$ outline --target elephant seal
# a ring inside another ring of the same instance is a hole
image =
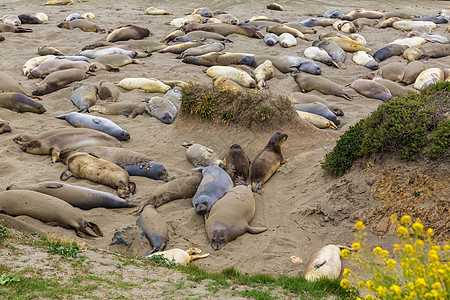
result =
[[[434,29],[438,26],[433,22],[429,21],[421,21],[403,20],[393,21],[392,26],[393,28],[399,30],[410,31],[415,28],[413,27],[422,26],[426,26],[432,28],[430,29]]]
[[[284,48],[292,47],[293,46],[297,45],[297,41],[295,37],[292,34],[288,33],[282,33],[278,38],[280,46]]]
[[[48,20],[48,15],[42,12],[39,12],[34,15],[40,20],[45,23],[46,22],[48,22],[49,18]]]
[[[412,21],[428,21],[432,22],[436,24],[444,24],[448,23],[448,20],[445,18],[433,16],[426,16],[422,17],[416,17],[409,19]]]
[[[0,223],[5,226],[5,227],[14,229],[23,232],[32,233],[36,234],[40,236],[45,236],[46,234],[39,230],[35,228],[35,226],[8,215],[6,214],[1,214],[0,212]]]
[[[41,114],[47,111],[46,110],[43,105],[39,102],[37,102],[22,93],[7,92],[5,93],[0,93],[0,107],[5,108],[18,113],[25,112],[31,112]]]
[[[116,83],[116,85],[128,90],[136,89],[140,89],[140,90],[145,92],[154,93],[158,92],[161,93],[165,93],[172,88],[169,86],[156,79],[140,78],[125,78],[120,81],[120,82]]]
[[[252,78],[245,72],[233,67],[225,66],[213,66],[209,68],[208,68],[206,74],[207,72],[207,75],[213,78],[223,76],[235,82],[244,87],[248,87],[253,88],[257,86],[257,85],[256,81]]]
[[[266,8],[270,10],[286,11],[285,10],[280,4],[276,3],[270,3],[268,4],[267,4]]]
[[[339,129],[333,122],[322,116],[312,113],[296,110],[297,113],[300,118],[305,121],[320,129],[329,128],[331,128],[337,130]]]
[[[149,15],[171,15],[173,14],[169,13],[162,9],[160,9],[153,7],[149,7],[145,10],[144,14]]]
[[[404,51],[409,47],[405,45],[395,44],[390,44],[377,50],[373,55],[374,59],[375,59],[380,62],[390,57],[394,56],[398,56],[402,55]]]
[[[20,19],[15,15],[7,14],[1,18],[1,20],[4,24],[14,26],[20,26],[22,24]]]
[[[424,89],[428,87],[433,84],[444,81],[445,75],[443,70],[439,68],[430,68],[421,72],[416,79],[416,80],[413,86],[415,89],[420,90]]]
[[[57,27],[60,28],[69,29],[73,29],[77,28],[85,32],[105,33],[106,31],[94,23],[88,20],[82,19],[75,19],[71,21],[64,21],[58,24]]]
[[[183,176],[178,177],[170,181],[159,186],[153,191],[152,191],[148,200],[141,204],[138,208],[133,211],[134,214],[139,214],[143,209],[147,205],[152,205],[156,207],[162,206],[164,204],[172,201],[178,199],[192,198],[195,194],[202,180],[203,176],[202,172],[198,171],[195,171],[190,174]]]
[[[375,19],[359,18],[357,19],[356,19],[352,22],[354,25],[357,31],[360,32],[364,26],[374,27],[374,26],[378,24],[378,20]]]
[[[182,31],[178,29],[172,32],[159,42],[163,43],[167,44],[172,41],[176,38],[184,35],[186,33]]]
[[[85,219],[78,210],[63,200],[41,193],[25,190],[11,190],[9,191],[0,192],[0,211],[12,216],[25,215],[35,218],[49,224],[60,226],[64,228],[73,229],[79,237],[85,238],[89,236],[103,236],[102,232],[96,224]]]
[[[180,249],[174,248],[176,249],[172,249],[153,253],[146,257],[150,257],[160,255],[170,261],[176,262],[177,263],[181,265],[187,265],[193,260],[207,257],[211,254],[197,254],[202,252],[200,249],[196,248],[191,248],[185,251]]]
[[[4,36],[0,35],[0,42],[5,40]]]
[[[267,33],[264,37],[263,41],[267,44],[265,45],[272,46],[278,43],[279,42],[278,35],[277,35],[273,33]]]
[[[26,32],[32,32],[33,30],[28,28],[24,28],[19,26],[14,26],[6,24],[1,23],[0,26],[0,33],[3,32],[23,33]]]
[[[409,47],[416,47],[421,45],[427,42],[425,38],[419,37],[413,37],[411,38],[397,39],[390,43],[391,44],[397,44]]]
[[[260,89],[267,88],[266,81],[274,77],[274,73],[275,73],[273,65],[271,61],[270,60],[266,60],[263,64],[261,64],[254,70],[255,78],[255,79],[257,83],[257,87]]]
[[[203,41],[207,39],[212,39],[228,43],[233,43],[231,40],[222,35],[217,33],[200,30],[196,31],[193,31],[186,34],[182,36],[177,37],[172,41],[178,42],[182,42],[195,41],[195,40],[199,41]]]
[[[296,67],[300,71],[315,75],[320,75],[322,71],[321,70],[320,66],[318,65],[313,61],[301,57],[295,56],[281,56],[280,58],[285,60],[289,62],[290,63],[290,67]]]
[[[425,50],[425,54],[421,57],[422,59],[437,58],[445,57],[450,55],[450,44],[444,44],[444,45],[432,43],[428,48],[425,44],[423,48]]]
[[[124,208],[133,207],[133,205],[121,198],[110,193],[73,185],[61,182],[53,181],[46,181],[35,184],[13,184],[7,187],[6,190],[29,190],[49,195],[60,199],[75,207],[87,210],[100,207],[107,208]]]
[[[176,106],[168,99],[162,97],[156,96],[158,97],[147,98],[146,97],[144,101],[148,103],[145,110],[149,115],[158,119],[162,122],[166,124],[171,124],[177,116],[178,110]]]
[[[183,58],[187,56],[197,56],[213,52],[219,52],[223,50],[224,50],[225,46],[223,43],[217,42],[212,42],[214,43],[210,43],[190,48],[185,50],[178,56],[175,58]]]
[[[63,172],[60,177],[60,180],[64,181],[73,176],[109,186],[117,190],[118,196],[122,198],[128,198],[130,195],[135,193],[136,186],[134,182],[130,182],[128,172],[111,162],[103,159],[97,158],[91,154],[69,150],[67,150],[60,153],[60,158],[68,167],[68,171]]]
[[[243,184],[246,182],[249,175],[250,161],[248,157],[243,150],[239,144],[233,144],[230,149],[224,157],[222,167],[229,175],[233,181],[235,185]]]
[[[363,79],[358,79],[354,81],[353,81],[350,86],[352,88],[360,94],[369,98],[372,98],[380,100],[386,102],[392,99],[392,95],[388,89],[379,83],[376,82],[371,80]]]
[[[298,111],[308,112],[311,113],[322,116],[331,121],[336,125],[339,125],[341,122],[339,118],[324,104],[319,102],[312,102],[314,103],[304,104],[298,104],[294,105],[294,108]]]
[[[56,116],[56,118],[65,120],[75,127],[90,128],[102,132],[106,133],[116,138],[121,141],[130,140],[130,134],[119,126],[113,122],[108,119],[100,117],[96,117],[88,114],[84,114],[76,112],[72,112],[67,114]]]
[[[89,76],[85,72],[79,69],[68,69],[66,70],[62,70],[54,72],[50,74],[42,81],[38,85],[35,90],[32,91],[32,94],[38,96],[48,94],[65,87],[69,84],[76,81],[80,81],[85,79]]]
[[[376,11],[371,11],[363,9],[355,9],[344,16],[340,19],[345,20],[352,21],[359,18],[375,19],[379,19],[383,18],[384,14],[380,12]]]
[[[337,116],[341,116],[345,115],[341,108],[337,106],[318,96],[311,94],[307,94],[300,92],[294,92],[290,94],[289,93],[288,98],[292,104],[306,104],[315,102],[319,102],[325,105]]]
[[[217,52],[213,52],[197,56],[188,56],[183,58],[182,62],[205,66],[209,67],[214,66],[229,66],[233,64],[239,64],[241,60],[245,57],[249,55],[245,53],[237,53]]]
[[[402,97],[408,95],[406,94],[414,93],[418,93],[415,89],[407,87],[402,86],[393,81],[381,78],[374,78],[373,80],[378,83],[379,83],[388,89],[393,97]]]
[[[221,14],[214,16],[223,23],[232,25],[236,25],[240,23],[239,20],[233,15],[228,13],[226,14]]]
[[[364,51],[369,52],[371,49],[366,46],[366,44],[361,42],[362,41],[355,40],[343,35],[336,35],[333,33],[326,35],[321,34],[319,37],[320,40],[326,40],[333,41],[341,47],[344,51],[351,52]]]
[[[83,61],[75,61],[63,59],[53,59],[51,60],[46,60],[30,71],[28,72],[27,77],[31,79],[34,78],[40,78],[44,79],[48,75],[57,71],[71,69],[77,69],[81,70],[85,72],[89,71],[90,67],[90,63]]]
[[[213,78],[213,82],[214,86],[222,90],[228,90],[233,92],[234,93],[240,93],[244,92],[243,88],[238,84],[231,80],[230,80],[225,77],[221,76]]]
[[[192,14],[198,14],[204,17],[211,18],[213,16],[213,12],[210,8],[206,7],[202,7],[200,8],[196,8],[193,12]]]
[[[233,182],[228,173],[218,166],[214,165],[209,165],[202,170],[203,177],[201,182],[192,200],[192,203],[195,209],[198,214],[203,215],[209,212],[215,203],[225,195],[229,191],[233,188]]]
[[[294,28],[303,33],[304,34],[313,34],[317,33],[317,30],[313,28],[304,26],[300,23],[296,22],[287,22],[289,23],[284,23],[285,26],[290,26],[288,27]]]
[[[339,19],[345,15],[340,10],[336,9],[332,9],[332,10],[327,11],[317,17],[332,18],[339,18]]]
[[[54,57],[53,55],[47,55],[45,56],[40,56],[30,59],[23,65],[22,70],[24,75],[27,76],[30,71],[49,58]]]
[[[335,30],[341,31],[347,33],[354,33],[358,31],[353,22],[349,21],[341,20],[337,20],[332,25]]]
[[[379,63],[369,54],[364,51],[359,51],[355,53],[354,53],[352,57],[352,59],[356,64],[361,65],[372,70],[377,70],[379,67]]]
[[[416,26],[406,35],[409,37],[414,37],[419,36],[419,37],[425,34],[430,33],[431,33],[431,28],[428,26]]]
[[[15,137],[13,141],[22,146],[19,148],[25,152],[33,154],[43,154],[41,155],[50,154],[52,157],[52,162],[56,162],[59,158],[60,152],[64,150],[74,150],[86,146],[95,146],[93,145],[116,147],[122,147],[119,141],[115,138],[107,134],[94,130],[86,128],[65,128],[61,129],[57,129],[37,136],[21,135]]]
[[[166,81],[166,85],[167,84],[172,87],[172,89],[166,92],[163,97],[169,100],[179,109],[181,108],[182,91],[182,87],[180,86],[187,86],[187,83],[180,82],[174,81],[172,85],[170,83]]]
[[[407,85],[414,83],[420,73],[426,69],[424,64],[420,61],[412,61],[405,66],[404,71],[403,77],[401,81],[401,83],[403,83]]]
[[[103,69],[109,71],[115,71],[119,69],[117,68],[130,64],[142,64],[142,62],[136,59],[132,59],[130,56],[122,54],[112,54],[108,55],[104,55],[96,58],[92,64],[91,65],[90,70],[93,71],[101,70]]]
[[[70,98],[76,107],[77,106],[80,112],[89,112],[90,107],[96,104],[97,100],[97,96],[98,88],[90,83],[78,83],[73,89]]]
[[[188,143],[186,142],[181,145],[186,148],[186,157],[189,162],[194,166],[202,166],[206,167],[210,165],[219,165],[223,163],[223,161],[219,159],[216,153],[211,149],[199,144],[195,144],[192,142]]]
[[[279,25],[272,26],[268,26],[265,30],[269,33],[273,33],[279,36],[283,34],[284,33],[289,33],[295,37],[299,38],[303,40],[308,40],[302,32],[294,28],[287,26],[283,24],[279,24]]]
[[[158,214],[156,210],[153,206],[146,206],[137,220],[136,223],[143,231],[153,248],[146,253],[145,252],[145,256],[152,254],[152,253],[164,250],[168,239],[168,227],[166,223],[165,218]]]
[[[12,129],[7,121],[5,121],[1,119],[0,120],[0,134],[7,133],[7,132],[11,132],[12,130]]]
[[[47,55],[64,56],[64,54],[59,50],[50,45],[45,45],[38,48],[38,54],[42,56]]]
[[[304,54],[306,58],[315,60],[323,63],[329,66],[334,66],[339,68],[339,66],[336,61],[334,61],[330,55],[323,49],[318,47],[312,46],[314,47],[309,47],[304,50]]]
[[[255,68],[266,61],[266,60],[270,60],[276,69],[277,68],[280,72],[284,73],[288,73],[294,70],[292,69],[294,68],[290,68],[290,63],[277,57],[272,56],[258,55],[249,55],[244,57],[237,63],[246,65],[255,67]]]
[[[105,81],[101,81],[99,84],[98,89],[98,96],[101,100],[105,100],[111,102],[116,102],[120,96],[120,92],[118,88],[113,84],[109,82]]]
[[[107,115],[124,115],[130,118],[134,118],[138,115],[142,115],[145,111],[147,105],[141,104],[137,104],[126,102],[119,102],[115,103],[107,103],[97,104],[89,108],[89,112],[96,112]]]
[[[73,0],[52,0],[47,2],[43,5],[71,5],[73,4]]]
[[[27,94],[25,90],[23,88],[20,83],[8,74],[0,71],[0,93],[11,92],[19,93],[23,94]]]
[[[326,78],[323,78],[319,76],[315,76],[309,75],[302,72],[293,75],[294,80],[296,81],[300,88],[302,92],[308,92],[313,90],[317,90],[323,94],[330,95],[334,95],[343,98],[347,100],[351,100],[353,98],[350,96],[341,89],[341,87],[334,82]]]
[[[308,280],[312,281],[323,277],[331,279],[337,279],[341,272],[341,260],[340,258],[341,250],[338,246],[334,245],[328,245],[321,248],[312,254],[306,266],[304,273],[304,277]]]
[[[94,59],[101,56],[106,55],[117,54],[121,54],[131,56],[129,57],[134,58],[138,56],[138,52],[129,50],[127,50],[117,47],[112,47],[108,48],[104,48],[95,50],[84,50],[77,54],[75,55],[79,55]]]
[[[37,16],[29,14],[21,14],[17,16],[20,20],[22,24],[41,24],[44,22],[37,17]]]
[[[324,41],[315,41],[313,42],[313,46],[317,47],[326,51],[331,58],[332,62],[332,65],[338,68],[345,68],[344,62],[345,62],[346,57],[346,53],[336,42],[327,40],[322,40]]]
[[[63,20],[68,22],[76,19],[85,19],[80,15],[82,14],[76,13],[72,13]]]
[[[172,45],[158,51],[160,53],[166,53],[171,52],[169,53],[179,54],[191,48],[197,47],[200,46],[205,45],[205,43],[200,41],[187,41],[189,42],[185,42],[178,44]]]
[[[403,78],[404,74],[404,65],[401,63],[397,62],[393,62],[386,65],[381,68],[377,71],[377,74],[383,78],[386,79],[396,82],[401,82]]]
[[[279,132],[275,132],[271,137],[267,145],[260,151],[252,162],[250,169],[250,177],[252,185],[252,190],[262,195],[263,191],[265,182],[273,175],[278,168],[284,161],[282,153],[282,146],[283,142],[287,139],[288,135]]]
[[[198,30],[211,32],[219,34],[226,37],[231,34],[238,34],[243,35],[248,37],[262,39],[263,35],[259,32],[252,28],[221,23],[211,23],[205,24],[193,23],[183,25],[182,30],[187,33],[194,31],[198,31]]]
[[[99,158],[107,160],[116,164],[126,170],[130,176],[142,176],[157,180],[161,180],[168,181],[168,172],[164,166],[155,162],[148,156],[128,149],[123,148],[100,146],[87,146],[76,150],[76,151],[89,153]]]
[[[247,232],[254,234],[262,233],[268,229],[265,227],[254,227],[249,225],[249,222],[253,219],[255,212],[255,200],[251,188],[245,185],[238,185],[232,189],[224,196],[212,207],[208,217],[205,222],[205,226],[208,238],[214,250],[220,250],[229,242]]]
[[[402,53],[402,57],[409,61],[412,61],[417,60],[425,54],[425,52],[423,48],[419,46],[415,47],[411,47],[405,50],[403,54]]]

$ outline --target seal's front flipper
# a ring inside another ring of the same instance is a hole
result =
[[[60,180],[65,181],[74,175],[73,174],[71,171],[66,171],[62,173],[60,177]]]

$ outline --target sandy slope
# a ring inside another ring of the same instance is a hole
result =
[[[146,154],[172,171],[177,170],[188,171],[192,166],[186,161],[182,142],[191,140],[211,147],[220,155],[224,155],[231,144],[239,143],[252,160],[276,130],[285,131],[290,135],[283,148],[285,157],[292,158],[268,181],[263,196],[255,195],[257,206],[253,224],[266,226],[270,229],[257,236],[246,234],[215,252],[209,245],[205,232],[203,218],[195,214],[189,198],[163,205],[158,211],[165,217],[170,229],[168,248],[189,248],[194,246],[212,254],[209,258],[197,261],[198,265],[212,271],[232,266],[248,273],[264,272],[276,275],[282,274],[295,275],[304,268],[290,264],[289,256],[296,255],[306,260],[314,250],[328,243],[347,243],[353,241],[352,223],[356,220],[353,216],[357,210],[369,204],[370,191],[353,191],[357,193],[367,193],[368,202],[356,203],[334,197],[330,202],[331,193],[343,185],[342,181],[324,176],[319,163],[332,148],[338,135],[332,130],[318,130],[307,124],[295,129],[273,128],[264,132],[227,128],[211,128],[207,125],[193,127],[166,125],[145,114],[132,120],[122,116],[107,116],[131,134],[131,140],[123,143],[124,147]],[[72,12],[93,12],[96,16],[95,22],[105,30],[129,23],[146,27],[154,34],[148,38],[158,42],[175,29],[163,23],[191,12],[197,7],[208,6],[213,9],[221,9],[234,14],[242,21],[254,15],[264,15],[288,21],[299,21],[337,7],[346,12],[355,8],[352,1],[280,1],[287,11],[270,11],[265,8],[266,1],[113,1],[103,0],[76,3],[72,6],[54,7],[40,5],[46,1],[2,1],[0,8],[3,14],[35,13],[41,10],[50,16],[50,22],[42,25],[23,25],[34,29],[33,33],[22,34],[4,33],[6,40],[0,44],[0,68],[21,82],[26,90],[31,91],[39,79],[30,80],[23,76],[21,68],[25,61],[37,55],[38,46],[49,44],[68,54],[76,54],[85,45],[105,39],[107,35],[57,28],[56,25]],[[70,128],[69,123],[53,118],[58,115],[77,110],[69,99],[72,86],[42,97],[47,113],[40,115],[29,113],[19,114],[0,108],[0,118],[9,120],[14,132],[0,136],[0,163],[1,189],[15,182],[35,183],[45,180],[57,180],[66,167],[62,163],[50,164],[50,157],[26,154],[12,141],[12,137],[22,133],[35,134],[58,128]],[[146,64],[124,66],[119,73],[100,72],[84,81],[94,83],[104,80],[116,82],[125,77],[153,77],[161,79],[174,79],[209,83],[210,79],[202,71],[207,68],[182,63],[172,54],[155,53],[142,61]],[[90,245],[100,248],[108,248],[115,228],[135,224],[136,217],[127,214],[128,210],[93,209],[82,213],[102,228],[105,237],[87,241]],[[303,55],[303,50],[312,43],[300,40],[297,46],[285,49],[277,45],[269,48],[263,41],[232,34],[233,44],[227,44],[225,50],[231,52],[247,52],[274,56],[289,55]],[[360,119],[370,114],[382,101],[364,98],[346,86],[345,91],[355,97],[352,102],[333,96],[323,97],[340,106],[345,112],[339,132],[343,132]],[[358,6],[385,11],[398,9],[425,15],[434,15],[448,3],[441,1],[359,1]],[[322,65],[322,76],[332,80],[343,86],[371,71],[355,64],[347,54],[347,70],[340,70]],[[366,37],[369,47],[375,50],[398,38],[405,37],[405,33],[389,28],[383,30],[365,27],[361,33]],[[286,95],[299,90],[292,77],[277,71],[275,77],[267,83],[274,94]],[[136,204],[147,199],[152,190],[163,183],[140,177],[134,177],[138,191],[130,201]],[[45,231],[50,231],[67,238],[77,238],[73,231],[47,225],[27,217],[21,217]],[[137,91],[123,91],[120,100],[139,102],[150,95]],[[172,12],[174,16],[147,16],[142,13],[150,5]],[[72,178],[70,183],[112,192],[111,188]],[[425,62],[427,67],[448,67],[448,60],[442,58]],[[381,239],[371,236],[370,244],[389,245],[390,237]],[[317,35],[309,35],[312,42],[319,34],[333,31],[331,27],[319,28]],[[327,212],[341,212],[344,217],[332,220]],[[393,57],[381,63],[405,62],[402,57]],[[447,26],[441,25],[433,32],[442,34]],[[347,201],[345,212],[339,206],[339,201]],[[364,182],[367,178],[361,176],[353,180]]]

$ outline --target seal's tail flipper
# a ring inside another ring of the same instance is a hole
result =
[[[96,236],[102,237],[103,235],[103,234],[100,228],[95,223],[91,222],[86,222],[86,226],[92,230],[94,232]]]
[[[263,232],[267,230],[269,228],[265,227],[255,227],[248,225],[247,230],[249,233],[254,234],[258,234]]]
[[[191,256],[191,261],[192,261],[196,259],[205,258],[209,256],[211,254],[207,253],[205,254],[199,254],[191,255],[190,258]]]

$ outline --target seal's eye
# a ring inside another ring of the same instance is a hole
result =
[[[213,243],[217,242],[216,241],[213,237],[212,242]]]

